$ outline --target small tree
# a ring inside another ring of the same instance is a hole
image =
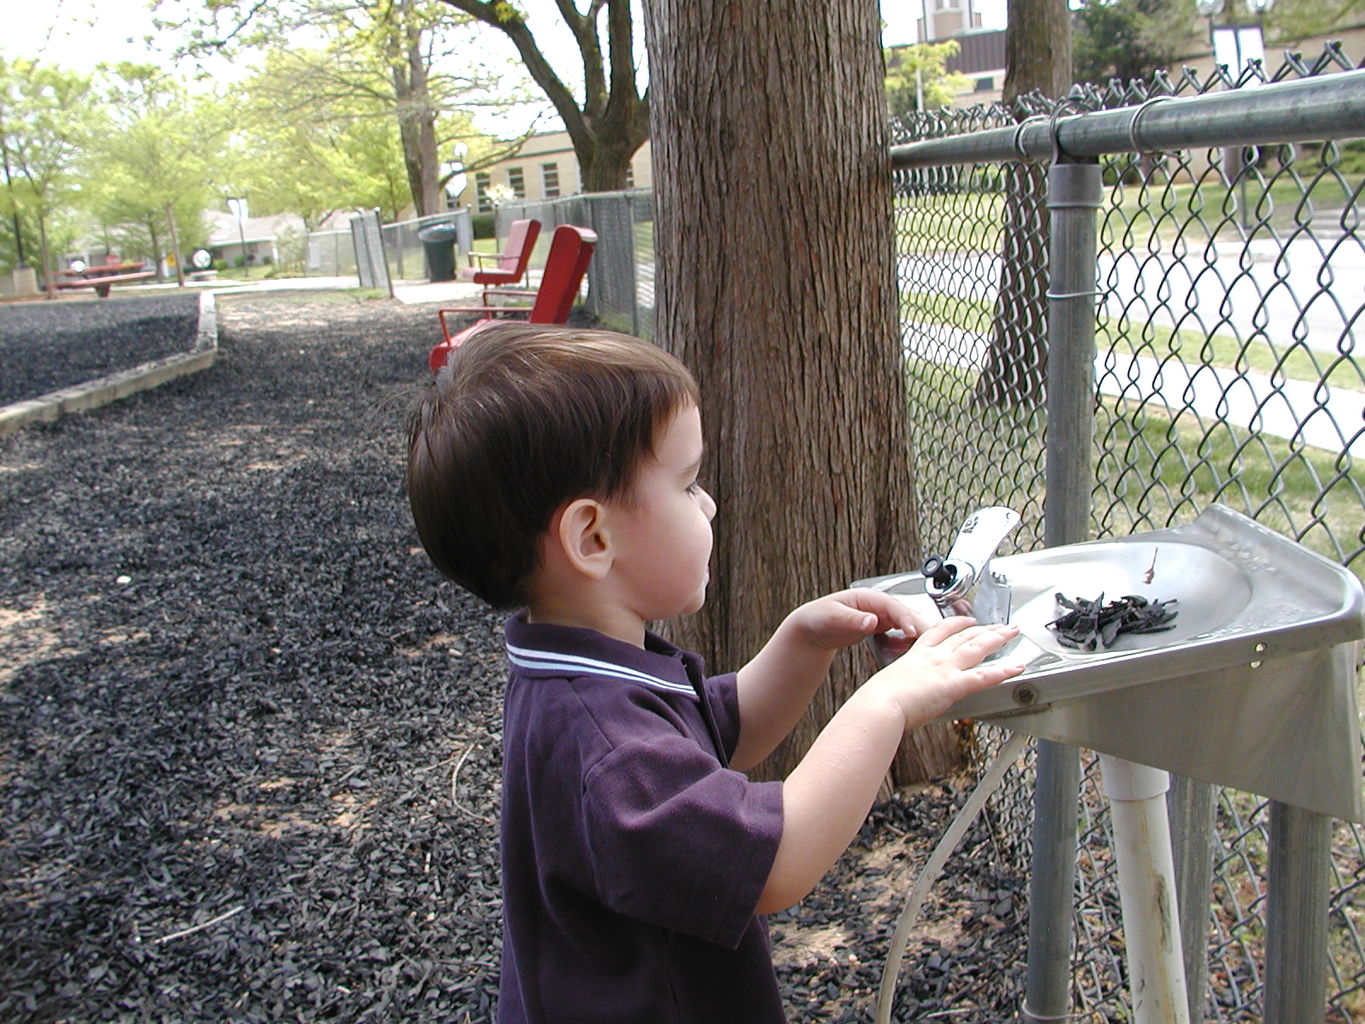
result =
[[[885,51],[885,84],[888,112],[893,117],[899,117],[912,112],[949,106],[956,95],[963,91],[971,82],[965,74],[946,71],[947,60],[960,52],[960,45],[955,39],[940,43],[914,44]]]
[[[80,192],[81,180],[77,172],[78,160],[90,137],[95,98],[90,78],[28,60],[0,61],[0,136],[4,141],[5,162],[10,176],[7,196],[16,207],[29,211],[38,228],[42,270],[51,294],[55,234]]]
[[[180,254],[203,241],[202,211],[211,203],[210,174],[224,147],[229,124],[222,104],[211,96],[194,97],[162,70],[151,66],[122,64],[113,69],[107,116],[93,133],[82,159],[89,201],[100,222],[119,234],[117,246],[124,255],[155,259],[174,251],[178,277]]]
[[[1195,6],[1187,0],[1087,0],[1073,14],[1073,59],[1075,80],[1099,83],[1111,78],[1126,81],[1142,77],[1154,70],[1169,67],[1194,37]]]

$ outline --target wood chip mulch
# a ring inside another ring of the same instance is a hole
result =
[[[433,309],[351,298],[253,295],[220,299],[220,359],[211,369],[108,406],[0,438],[0,1021],[15,1022],[467,1022],[491,1020],[496,994],[500,912],[496,836],[502,650],[500,617],[436,575],[417,545],[403,497],[401,419],[437,331]],[[802,906],[772,919],[779,970],[793,1022],[868,1020],[899,904],[966,791],[942,785],[878,805],[854,848]],[[1022,991],[1023,883],[1000,869],[999,838],[983,820],[952,859],[907,956],[896,1020],[1002,1021],[1017,1013]],[[0,306],[0,356],[35,329],[60,346],[82,345],[80,327],[57,322],[76,302],[25,308],[23,328]],[[51,390],[43,374],[84,358],[64,352],[4,365],[4,387],[16,393]],[[121,356],[117,330],[101,325],[104,361],[142,362],[148,341],[133,331]]]

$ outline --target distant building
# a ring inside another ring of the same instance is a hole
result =
[[[519,199],[538,200],[578,194],[583,190],[578,163],[567,132],[559,131],[532,135],[515,153],[488,167],[469,173],[463,190],[449,201],[452,207],[468,206],[473,213],[490,212],[494,209],[493,196],[499,185]],[[626,183],[627,188],[652,188],[651,145],[647,142],[633,155]]]
[[[250,266],[273,264],[280,262],[279,241],[282,234],[294,234],[300,236],[304,233],[304,221],[294,213],[271,216],[249,217],[239,226],[234,215],[229,212],[209,210],[204,212],[204,219],[209,229],[206,247],[216,261],[229,267],[245,265]]]
[[[938,42],[983,28],[982,14],[974,0],[923,0],[922,15],[917,21],[918,38]]]
[[[953,107],[966,107],[994,102],[1002,96],[1006,64],[1006,32],[1003,28],[987,30],[965,31],[952,37],[960,46],[959,53],[947,59],[945,67],[947,71],[961,73],[969,80],[969,89],[955,97]]]

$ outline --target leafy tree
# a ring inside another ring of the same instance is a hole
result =
[[[1356,25],[1365,19],[1365,0],[1281,0],[1264,16],[1266,39],[1285,45],[1338,32],[1345,26]],[[1237,3],[1241,0],[1230,0]]]
[[[108,245],[125,255],[153,259],[174,252],[178,269],[181,255],[202,243],[206,234],[201,212],[212,202],[211,182],[217,157],[223,152],[229,128],[228,115],[221,102],[210,95],[191,96],[182,85],[158,68],[124,63],[114,68],[106,122],[94,133],[83,156],[90,203],[104,229]]]
[[[483,60],[470,42],[467,18],[453,18],[449,8],[435,0],[286,0],[268,5],[249,0],[224,0],[206,5],[195,23],[176,26],[190,31],[190,52],[271,52],[270,78],[257,83],[273,87],[271,101],[284,122],[315,120],[319,108],[343,110],[348,123],[359,117],[386,118],[396,126],[408,192],[419,216],[441,209],[442,155],[470,134],[470,117],[453,117],[449,112],[478,107],[506,108],[526,100],[519,86],[508,87],[505,74]],[[311,51],[279,48],[278,40],[299,32],[327,41]]]
[[[37,226],[43,274],[51,287],[54,248],[64,247],[74,235],[71,208],[80,195],[79,158],[90,137],[97,97],[89,77],[29,60],[0,61],[0,132],[8,178],[7,202],[26,213]]]
[[[1114,78],[1125,81],[1142,77],[1154,70],[1168,68],[1196,35],[1196,8],[1187,0],[1086,0],[1073,14],[1073,62],[1076,81],[1101,82]]]
[[[967,76],[958,72],[947,72],[946,61],[960,51],[960,44],[953,39],[942,43],[914,44],[885,51],[885,87],[888,111],[891,116],[898,117],[917,110],[947,107],[970,82]]]
[[[649,93],[639,91],[634,54],[634,26],[630,0],[588,0],[585,12],[572,0],[557,0],[556,6],[577,44],[585,78],[581,103],[550,64],[529,27],[524,12],[508,0],[443,0],[446,4],[502,32],[513,43],[529,75],[544,92],[565,127],[575,151],[585,192],[623,190],[632,156],[650,136]],[[598,23],[605,9],[608,47],[604,53]]]

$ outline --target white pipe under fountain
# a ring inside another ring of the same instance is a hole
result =
[[[1103,791],[1110,803],[1130,990],[1136,1024],[1189,1024],[1190,1020],[1166,795],[1169,788],[1169,773],[1109,755],[1100,755]]]

